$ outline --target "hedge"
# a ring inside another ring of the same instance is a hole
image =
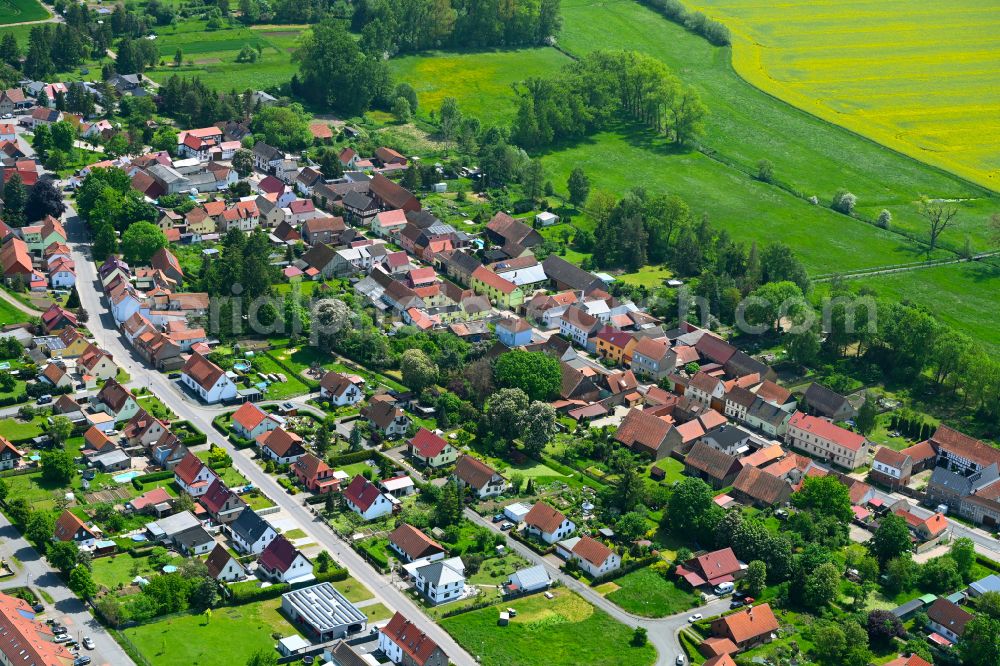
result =
[[[245,439],[235,434],[231,434],[226,438],[233,446],[240,450],[251,448],[255,446],[256,442],[253,440]]]
[[[524,537],[517,530],[511,530],[508,534],[510,537],[526,545],[538,554],[542,556],[551,554],[556,551],[554,544],[543,549],[535,542]]]
[[[9,406],[19,404],[23,402],[26,402],[30,399],[26,392],[21,394],[8,396],[0,399],[0,406]]]
[[[396,467],[396,463],[380,452],[372,450],[362,450],[333,457],[328,460],[328,464],[333,468],[352,464],[365,461],[369,459],[384,460]]]
[[[163,470],[165,471],[154,472],[135,477],[134,481],[136,481],[142,484],[168,479],[172,479],[174,476],[174,472],[169,470]]]
[[[345,580],[348,576],[348,570],[340,568],[333,568],[326,572],[315,574],[315,580],[294,586],[284,583],[277,583],[265,588],[260,588],[242,583],[228,586],[230,605],[238,605],[277,598],[287,592],[305,585],[311,585],[323,582],[329,582]]]

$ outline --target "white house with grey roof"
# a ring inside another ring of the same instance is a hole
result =
[[[544,566],[540,565],[537,565],[518,570],[513,573],[505,583],[504,588],[508,594],[529,593],[546,589],[551,586],[552,580]]]
[[[432,603],[436,605],[457,600],[463,597],[465,593],[465,585],[464,564],[459,556],[447,559],[432,562],[425,558],[404,565],[403,568],[414,583],[414,587]]]
[[[250,508],[245,508],[233,522],[228,525],[228,529],[233,542],[237,550],[249,554],[260,554],[269,543],[277,537],[277,532],[271,525]]]
[[[282,597],[281,609],[284,615],[292,622],[305,630],[305,635],[315,643],[323,643],[365,631],[367,624],[367,616],[352,604],[327,581],[319,584],[285,593]]]

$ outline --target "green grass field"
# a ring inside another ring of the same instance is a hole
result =
[[[692,593],[680,589],[673,583],[664,579],[658,574],[646,568],[634,571],[612,581],[618,588],[607,594],[606,598],[628,612],[646,617],[663,617],[682,612],[694,606],[697,598]]]
[[[462,109],[487,123],[512,120],[514,108],[512,104],[496,104],[494,100],[512,97],[511,84],[534,76],[546,76],[571,60],[554,48],[541,48],[462,53],[431,52],[397,58],[389,62],[396,80],[411,82],[418,94],[418,106],[421,113],[437,110],[445,97],[455,97],[461,101]]]
[[[228,28],[214,31],[205,30],[203,21],[187,21],[158,30],[157,43],[161,57],[170,65],[146,72],[150,78],[161,83],[174,74],[200,77],[203,82],[220,90],[262,89],[289,81],[297,68],[290,60],[304,26],[261,26]],[[236,63],[237,55],[245,44],[262,47],[262,55],[256,63]],[[173,67],[173,58],[178,48],[182,51],[184,64],[178,68]]]
[[[50,17],[51,13],[36,0],[0,0],[0,24],[8,24],[42,20]]]
[[[0,300],[0,325],[4,325],[28,321],[31,318],[23,312],[4,300]]]
[[[1000,134],[1000,58],[1000,20],[992,0],[958,0],[944,4],[907,0],[885,4],[874,0],[822,1],[805,3],[761,3],[754,0],[693,0],[687,4],[723,21],[734,33],[734,66],[741,76],[758,87],[816,115],[849,128],[893,148],[1000,191],[1000,144],[984,138]]]
[[[279,612],[281,598],[262,602],[216,609],[208,622],[202,615],[183,615],[130,628],[123,632],[151,663],[161,666],[187,666],[191,664],[244,664],[256,650],[273,651],[274,641],[270,635],[275,632],[283,636],[299,633]]]
[[[511,619],[508,627],[497,627],[499,607],[493,606],[442,619],[440,623],[466,650],[479,659],[484,666],[507,666],[514,663],[520,666],[574,666],[578,664],[593,666],[644,666],[655,662],[655,649],[650,645],[639,648],[630,645],[632,630],[596,609],[578,596],[559,589],[551,601],[539,594],[509,603],[519,615]]]

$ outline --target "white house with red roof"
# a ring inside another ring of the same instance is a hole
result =
[[[531,509],[524,518],[525,528],[529,535],[539,536],[546,543],[551,544],[566,538],[572,534],[576,528],[575,524],[554,508],[544,502],[537,502]]]
[[[320,394],[322,398],[328,400],[336,406],[346,406],[353,405],[362,400],[365,395],[356,379],[334,371],[330,371],[323,376],[320,382]]]
[[[569,561],[576,562],[580,568],[593,577],[603,576],[621,567],[621,557],[605,544],[589,536],[585,535],[558,542],[556,550],[558,554]]]
[[[439,435],[424,428],[420,429],[408,443],[408,452],[413,458],[430,467],[438,467],[455,462],[458,456],[458,452],[455,448]]]
[[[726,547],[691,559],[677,566],[675,574],[693,588],[708,586],[714,587],[724,583],[732,582],[743,575],[745,567],[736,557],[732,548]]]
[[[293,464],[306,453],[301,437],[296,433],[288,431],[283,428],[277,428],[259,436],[256,440],[263,457],[272,460],[280,465]]]
[[[395,505],[391,498],[381,492],[377,486],[358,474],[343,491],[344,500],[349,508],[360,515],[367,521],[373,520],[392,513]]]
[[[176,483],[183,491],[193,497],[199,497],[205,494],[211,485],[218,477],[213,470],[193,453],[188,452],[186,456],[174,469]]]
[[[796,411],[789,422],[785,438],[787,444],[801,451],[844,468],[852,470],[862,466],[867,462],[870,446],[869,441],[862,435],[840,427],[828,420]]]
[[[237,388],[235,384],[220,367],[198,353],[192,353],[185,364],[181,372],[181,382],[190,389],[206,403],[213,404],[235,398],[237,394]]]
[[[232,415],[232,426],[237,435],[245,439],[255,440],[262,435],[284,425],[284,419],[277,415],[266,412],[254,403],[245,402]]]
[[[267,545],[261,553],[258,563],[258,569],[266,577],[275,582],[284,583],[303,582],[314,579],[312,563],[289,541],[284,536],[280,535]]]
[[[389,622],[379,630],[378,647],[389,659],[392,663],[402,666],[447,666],[449,662],[448,657],[440,647],[420,629],[397,611]]]

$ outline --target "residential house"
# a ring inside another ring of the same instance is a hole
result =
[[[406,564],[403,568],[413,581],[415,589],[422,594],[429,601],[435,605],[452,601],[462,598],[465,592],[465,583],[464,564],[459,556],[431,562],[425,559]]]
[[[372,218],[370,226],[371,231],[377,236],[384,239],[389,238],[399,233],[407,225],[406,215],[406,211],[399,209],[393,209],[379,212]]]
[[[148,414],[145,409],[140,408],[138,412],[132,417],[122,430],[122,435],[130,446],[147,448],[159,440],[163,433],[167,431],[164,423]]]
[[[502,494],[506,487],[505,479],[492,468],[481,461],[469,455],[463,455],[458,458],[452,477],[458,482],[461,487],[468,487],[479,499],[484,499]]]
[[[307,245],[328,244],[335,244],[339,243],[340,237],[347,228],[343,218],[339,217],[315,217],[305,221],[301,228],[302,239]]]
[[[902,517],[907,523],[915,539],[919,542],[925,542],[934,540],[947,534],[949,527],[948,521],[943,514],[939,512],[925,518],[918,516],[907,509],[900,508],[892,512],[897,516]]]
[[[370,521],[393,512],[394,506],[393,502],[372,483],[360,475],[356,475],[342,493],[348,507],[363,517],[366,521]]]
[[[259,140],[254,146],[252,151],[253,155],[254,167],[262,172],[273,175],[276,171],[278,167],[285,158],[284,153],[280,150]]]
[[[139,406],[133,394],[113,378],[107,380],[102,388],[92,400],[92,407],[111,416],[115,422],[130,420],[139,410]]]
[[[731,640],[741,652],[771,641],[780,626],[769,604],[764,603],[757,606],[751,606],[732,614],[719,617],[711,623],[711,631],[714,636]]]
[[[199,502],[205,509],[216,524],[222,525],[234,522],[246,507],[245,502],[233,491],[226,486],[220,479],[215,478],[210,484],[205,492],[199,498]]]
[[[110,379],[116,376],[118,371],[118,367],[114,362],[112,356],[94,345],[90,343],[87,348],[77,361],[77,368],[81,375],[85,377],[90,377],[99,380],[105,380]]]
[[[237,394],[237,387],[224,371],[218,366],[200,354],[196,352],[191,354],[181,371],[181,381],[206,403],[213,404],[235,398]]]
[[[0,471],[12,470],[18,466],[20,459],[24,456],[23,452],[17,449],[7,438],[0,435]]]
[[[589,536],[585,535],[578,538],[568,539],[557,545],[557,552],[568,560],[576,562],[580,568],[592,577],[596,578],[607,574],[620,568],[621,564],[621,557],[605,544]],[[565,543],[567,547],[561,546]]]
[[[684,462],[685,474],[703,479],[717,489],[732,485],[737,475],[741,469],[741,465],[737,457],[710,445],[703,440],[699,440],[685,457]]]
[[[260,435],[256,438],[262,457],[273,461],[280,465],[292,464],[306,453],[301,437],[297,434],[280,427]]]
[[[425,559],[430,562],[445,558],[445,548],[429,537],[422,531],[406,523],[401,523],[397,528],[388,535],[389,546],[400,556],[403,561],[408,563],[418,560]]]
[[[211,157],[211,151],[223,141],[223,130],[214,127],[189,130],[178,134],[178,143],[177,154],[182,157],[195,158],[202,162],[210,161]]]
[[[677,566],[675,570],[676,575],[683,580],[692,588],[708,587],[713,588],[721,584],[734,582],[743,576],[746,566],[738,560],[732,548],[728,547],[710,552],[692,558]]]
[[[34,271],[32,261],[27,244],[19,238],[13,237],[5,241],[0,251],[0,265],[3,271],[3,277],[9,281],[18,276],[25,278],[30,277]],[[50,307],[58,307],[54,304]]]
[[[361,416],[367,419],[375,431],[389,440],[406,434],[412,421],[395,403],[396,402],[387,396],[375,396],[361,411]]]
[[[329,371],[320,379],[320,397],[331,402],[334,406],[347,406],[356,404],[363,399],[364,393],[354,378],[345,375],[334,371]]]
[[[458,452],[454,447],[441,437],[425,428],[421,427],[415,435],[408,441],[408,452],[412,458],[429,467],[439,467],[454,462],[458,456]]]
[[[410,192],[381,174],[376,174],[369,183],[369,192],[383,210],[401,209],[407,212],[421,210],[421,205],[418,199]]]
[[[300,551],[283,535],[279,535],[268,544],[261,553],[258,562],[258,571],[273,582],[282,583],[290,583],[314,579],[312,562]]]
[[[245,508],[233,522],[229,523],[228,531],[236,549],[243,553],[259,555],[278,535],[275,529],[265,520],[251,508]]]
[[[429,637],[397,611],[387,624],[379,630],[378,649],[396,666],[446,666],[450,663],[447,654]]]
[[[852,419],[857,415],[857,411],[851,404],[847,398],[835,392],[820,384],[813,382],[804,393],[804,407],[809,413],[828,418],[834,421],[843,421]]]
[[[690,380],[684,392],[684,396],[705,406],[715,409],[720,412],[724,410],[724,399],[726,392],[725,383],[718,377],[699,371]]]
[[[65,542],[73,541],[78,547],[86,548],[93,547],[99,536],[97,531],[89,526],[72,512],[65,508],[55,524],[54,536],[55,540]]]
[[[206,560],[206,565],[209,574],[215,581],[232,582],[243,580],[247,575],[245,570],[238,560],[221,544],[217,543],[207,559]]]
[[[589,349],[595,347],[589,343],[591,337],[602,327],[598,318],[589,314],[579,306],[573,305],[566,309],[559,321],[560,334],[568,338],[579,346]]]
[[[780,438],[787,436],[788,425],[793,417],[792,413],[782,407],[776,406],[755,395],[754,399],[747,411],[742,421],[750,427],[759,430],[772,437]]]
[[[321,459],[310,453],[306,453],[292,464],[291,469],[301,484],[307,489],[315,493],[320,494],[339,490],[339,479],[333,476],[333,470]]]
[[[547,543],[552,544],[569,536],[575,531],[576,527],[574,523],[567,518],[560,512],[544,502],[536,502],[524,519],[526,531],[529,535],[537,536]]]
[[[523,317],[504,317],[495,324],[495,335],[500,342],[509,348],[513,348],[525,345],[530,344],[532,340],[532,327]]]
[[[752,466],[744,466],[737,475],[733,482],[733,488],[730,494],[738,501],[746,505],[765,508],[783,505],[788,502],[792,492],[791,484],[767,472]]]
[[[266,412],[257,405],[251,402],[244,402],[233,414],[231,419],[234,432],[241,438],[249,440],[256,440],[261,436],[284,425],[284,419],[277,415]]]
[[[676,353],[672,351],[668,341],[662,338],[641,337],[635,343],[631,350],[631,368],[637,375],[649,378],[658,382],[676,369]]]
[[[486,237],[495,245],[502,246],[512,243],[528,248],[540,245],[543,241],[541,234],[530,226],[512,218],[502,211],[496,213],[486,226],[485,231]]]
[[[174,482],[185,492],[193,498],[197,498],[205,494],[214,481],[218,480],[217,474],[206,464],[198,458],[194,453],[188,452],[184,459],[174,468]]]
[[[176,256],[166,248],[160,248],[153,256],[150,261],[151,266],[155,269],[161,271],[170,279],[179,285],[184,281],[184,272]]]
[[[631,408],[620,424],[615,435],[615,440],[637,453],[648,456],[655,460],[660,460],[668,456],[672,453],[674,446],[680,443],[676,438],[675,430],[669,422],[638,408]]]
[[[604,283],[594,275],[565,260],[556,254],[551,254],[543,260],[542,264],[546,274],[550,281],[552,288],[556,291],[575,291],[587,294],[596,289],[605,289]]]
[[[606,325],[595,335],[596,352],[599,356],[617,365],[631,363],[633,350],[637,342],[631,333],[618,330]]]
[[[927,629],[942,636],[950,642],[955,643],[963,636],[967,624],[973,619],[974,615],[966,611],[956,604],[944,598],[938,598],[927,610]]]
[[[912,473],[913,463],[909,455],[880,445],[876,450],[869,476],[872,481],[895,490],[908,485]]]
[[[495,306],[509,310],[516,309],[524,303],[524,292],[522,288],[491,271],[484,266],[479,266],[472,272],[470,285],[475,293],[485,295]]]
[[[840,427],[825,419],[796,412],[789,422],[785,440],[788,445],[847,469],[856,469],[866,463],[870,445],[867,439],[863,436]]]

